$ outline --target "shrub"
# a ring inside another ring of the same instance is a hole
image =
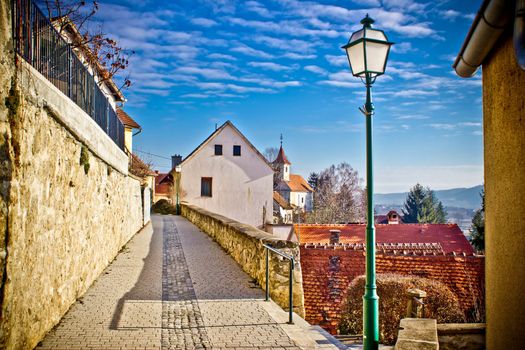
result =
[[[400,320],[405,316],[407,304],[406,291],[411,288],[417,288],[426,292],[425,305],[425,317],[437,319],[438,323],[445,323],[464,322],[465,320],[456,296],[441,282],[420,277],[389,274],[377,275],[377,292],[379,296],[379,310],[380,342],[384,344],[393,345],[397,337],[397,333]],[[365,276],[359,276],[350,283],[347,294],[339,329],[341,334],[362,334],[362,323],[363,299],[365,280]]]
[[[165,199],[161,199],[156,202],[153,205],[151,209],[154,213],[162,214],[164,215],[171,214],[176,215],[176,207],[169,202],[169,201]]]

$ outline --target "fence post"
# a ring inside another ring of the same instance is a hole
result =
[[[294,261],[293,256],[290,261],[289,272],[289,320],[288,324],[293,324],[293,279]]]
[[[68,46],[67,48],[68,58],[68,97],[72,100],[73,100],[72,95],[72,71],[73,73],[72,66],[72,51],[71,47]]]
[[[424,318],[424,299],[427,295],[427,292],[414,288],[407,290],[406,294],[407,298],[407,308],[406,317],[409,318],[415,317],[416,318]]]
[[[266,299],[264,300],[269,301],[269,249],[265,248],[266,252]]]

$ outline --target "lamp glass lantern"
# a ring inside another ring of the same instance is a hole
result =
[[[365,78],[368,74],[372,77],[382,75],[385,71],[389,53],[392,42],[389,42],[385,34],[382,30],[372,29],[372,25],[375,21],[367,15],[360,23],[364,25],[362,29],[353,33],[348,42],[343,48],[346,52],[353,75],[358,77]]]

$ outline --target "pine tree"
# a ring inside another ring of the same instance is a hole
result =
[[[470,241],[474,248],[481,252],[485,251],[484,250],[484,244],[485,226],[484,217],[485,197],[484,189],[480,195],[482,199],[482,204],[481,208],[476,211],[472,220],[470,239]]]
[[[318,185],[319,179],[319,174],[315,172],[311,172],[307,180],[309,184],[314,190],[315,191]]]
[[[418,183],[409,192],[402,211],[404,216],[402,220],[406,223],[446,223],[447,214],[441,201],[438,200],[434,192],[429,187],[425,188]]]
[[[425,189],[419,183],[411,188],[404,205],[404,208],[402,208],[403,216],[403,221],[406,223],[418,223],[420,218],[424,199],[425,199]]]
[[[448,214],[441,201],[439,201],[436,210],[436,223],[440,223],[443,224],[447,222],[447,216]]]

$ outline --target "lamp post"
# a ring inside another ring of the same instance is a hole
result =
[[[180,185],[181,171],[181,167],[182,166],[178,165],[175,167],[176,193],[176,214],[179,215],[180,215],[180,204],[179,199]]]
[[[364,108],[359,108],[366,118],[366,148],[367,190],[367,215],[366,238],[366,280],[365,293],[363,297],[363,344],[365,350],[378,349],[379,341],[379,319],[378,296],[376,290],[376,266],[375,255],[376,251],[374,219],[373,188],[373,160],[372,137],[372,118],[374,111],[371,95],[371,88],[377,77],[384,73],[390,48],[393,43],[389,42],[383,31],[371,28],[374,20],[367,15],[361,22],[363,28],[352,34],[347,45],[342,47],[346,51],[353,76],[361,78],[366,87],[366,102]]]

